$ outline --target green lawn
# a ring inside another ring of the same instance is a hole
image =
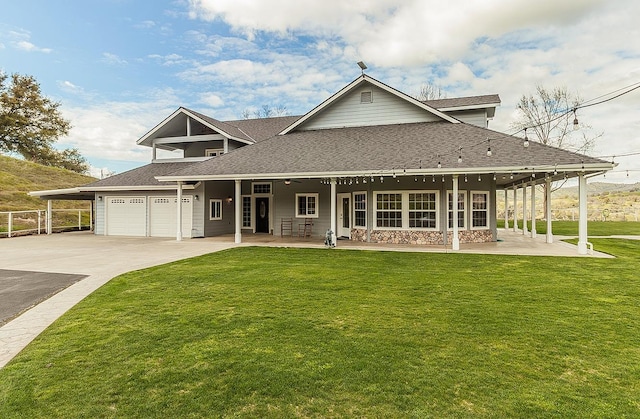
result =
[[[596,236],[625,235],[640,235],[640,222],[608,221],[588,221],[588,233],[589,237]],[[552,221],[552,230],[554,235],[578,236],[578,221]],[[546,220],[536,220],[536,232],[542,234],[546,234]],[[497,224],[498,228],[504,228],[504,220],[498,220]],[[522,218],[518,222],[519,228],[522,228]],[[510,227],[513,228],[513,220],[509,220]],[[530,220],[527,224],[530,231],[531,227]]]
[[[123,275],[111,281],[62,317],[0,372],[0,418],[63,417],[480,417],[640,417],[640,241],[592,239],[596,249],[617,255],[616,259],[563,258],[305,249],[239,248]]]

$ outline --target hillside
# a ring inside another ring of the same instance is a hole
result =
[[[66,188],[83,185],[95,181],[96,179],[63,169],[44,166],[30,162],[0,155],[0,211],[12,211],[32,209],[46,209],[46,202],[35,197],[28,196],[27,192],[39,190],[46,190]],[[83,202],[63,201],[57,201],[54,208],[84,208],[88,205]]]

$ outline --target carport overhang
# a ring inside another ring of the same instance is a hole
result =
[[[29,192],[30,196],[38,197],[44,200],[95,200],[97,194],[104,192],[116,192],[143,191],[175,191],[177,187],[173,184],[165,185],[126,186],[120,187],[78,187],[63,189],[37,191]],[[199,184],[185,184],[181,186],[183,190],[194,189]]]

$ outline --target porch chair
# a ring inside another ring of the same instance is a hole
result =
[[[292,238],[293,232],[293,219],[291,218],[281,218],[281,237],[287,236],[291,236]]]
[[[305,218],[303,223],[299,224],[298,227],[298,237],[304,237],[302,238],[311,237],[312,233],[313,221],[309,218]]]

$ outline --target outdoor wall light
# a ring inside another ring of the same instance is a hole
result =
[[[285,179],[284,182],[285,185],[289,185],[291,184],[291,180],[289,179]]]
[[[229,205],[233,200],[232,196],[228,196],[226,199],[226,201]]]
[[[102,201],[103,200],[103,196],[99,196],[97,197],[98,201]]]
[[[195,194],[197,195],[194,195],[195,200],[198,201],[199,199],[199,195]]]

